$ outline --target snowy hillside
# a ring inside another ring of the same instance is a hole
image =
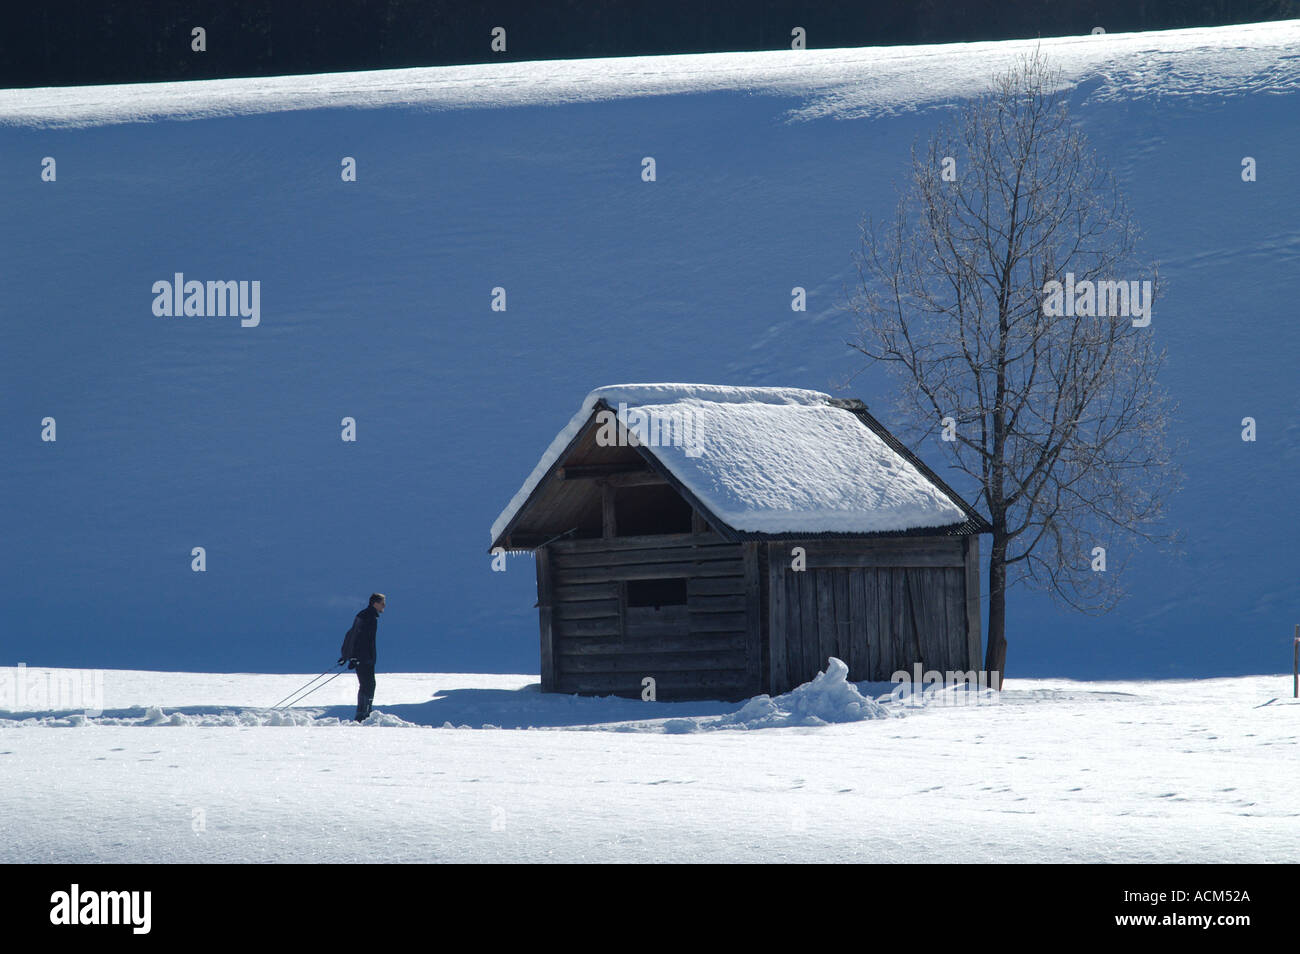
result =
[[[346,722],[356,681],[340,679],[322,692],[319,706],[276,717],[265,708],[308,677],[137,672],[57,673],[0,670],[0,687],[28,686],[24,711],[0,711],[0,862],[694,861],[915,862],[1286,862],[1300,849],[1293,775],[1279,769],[1298,741],[1289,677],[1079,683],[1066,680],[1008,680],[1004,692],[956,706],[953,694],[892,701],[888,685],[810,684],[781,699],[746,703],[648,703],[539,694],[533,676],[416,674],[382,677],[380,694],[391,700],[363,726]],[[103,713],[87,720],[49,710],[39,693],[48,685],[92,687],[98,677]],[[848,720],[820,726],[818,715]]]
[[[574,61],[131,87],[0,91],[0,237],[6,278],[0,326],[0,430],[6,462],[0,523],[0,662],[51,666],[287,672],[324,668],[371,589],[390,596],[379,634],[379,670],[532,673],[537,667],[534,565],[525,555],[491,572],[487,531],[587,392],[611,381],[686,381],[805,388],[861,398],[890,427],[891,382],[858,366],[844,344],[853,328],[841,308],[861,216],[892,210],[912,141],[1028,43]],[[1019,591],[1010,600],[1009,659],[1012,676],[1157,677],[1273,672],[1287,664],[1300,587],[1289,493],[1300,470],[1299,330],[1293,316],[1300,276],[1300,21],[1161,34],[1084,36],[1041,43],[1069,75],[1076,118],[1118,171],[1167,286],[1150,327],[1167,348],[1187,482],[1168,519],[1188,533],[1183,557],[1144,555],[1134,562],[1128,603],[1102,620],[1074,616]],[[157,316],[153,286],[178,274],[197,281],[260,281],[260,320]],[[914,449],[963,495],[937,446]],[[792,287],[808,289],[808,312],[791,312]],[[1258,420],[1258,442],[1240,440],[1244,416]],[[1241,181],[1244,156],[1258,160],[1258,182]],[[206,548],[206,572],[191,572],[192,548]],[[57,442],[39,439],[45,417],[57,420]],[[357,182],[341,181],[344,157],[356,159]],[[357,442],[340,440],[344,417],[356,420]],[[641,181],[645,156],[656,159],[657,181]],[[57,181],[41,181],[44,158],[56,160]],[[496,287],[507,291],[507,311],[491,310]]]

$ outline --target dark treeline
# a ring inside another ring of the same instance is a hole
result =
[[[1099,27],[1110,33],[1300,18],[1300,0],[855,0],[494,0],[455,3],[450,0],[331,0],[309,3],[262,0],[198,0],[188,3],[138,0],[109,5],[100,0],[53,0],[10,7],[0,34],[0,87],[115,83],[286,74],[523,60],[790,48],[792,27],[804,27],[809,48],[926,43],[1078,35]],[[493,27],[507,30],[507,51],[495,52],[489,47]],[[206,30],[206,52],[191,51],[192,28]]]

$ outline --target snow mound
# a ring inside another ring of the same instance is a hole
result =
[[[848,666],[837,657],[829,657],[827,668],[810,681],[774,698],[764,694],[751,698],[738,712],[717,721],[719,725],[735,728],[754,729],[795,726],[817,726],[838,723],[848,723],[892,717],[889,709],[874,700],[862,695],[854,684],[848,681]]]
[[[415,727],[415,724],[406,721],[397,716],[376,710],[372,710],[369,716],[360,725],[368,727]]]
[[[901,717],[905,714],[897,708],[890,708],[862,694],[854,683],[848,680],[848,666],[837,657],[829,657],[827,668],[811,680],[784,694],[774,697],[764,694],[751,698],[736,712],[711,719],[674,718],[665,721],[657,727],[665,734],[687,734],[710,730],[750,730],[793,727],[811,727]],[[649,731],[649,726],[630,731]]]

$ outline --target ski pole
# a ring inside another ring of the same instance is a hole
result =
[[[322,688],[334,679],[344,673],[340,671],[305,693],[299,696],[287,705],[295,705],[299,703],[309,695]]]
[[[284,702],[293,697],[319,679],[331,672],[333,668],[336,668],[339,664],[336,663],[334,667],[326,670],[309,681],[303,686],[290,693],[271,708],[274,709],[279,708]]]

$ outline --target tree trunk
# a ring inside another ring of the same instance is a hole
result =
[[[1006,566],[1005,562],[1007,543],[995,529],[989,565],[989,598],[988,631],[985,665],[989,687],[1000,690],[1005,666],[1006,654],[1005,621]]]

